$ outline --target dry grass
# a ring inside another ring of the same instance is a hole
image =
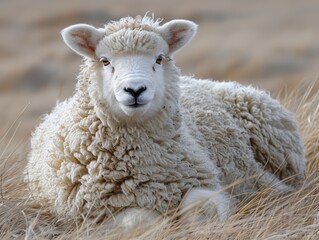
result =
[[[68,220],[54,216],[49,210],[35,204],[28,197],[27,185],[23,182],[22,171],[25,165],[25,157],[28,149],[26,140],[21,140],[21,142],[11,147],[10,153],[7,150],[12,141],[20,123],[19,117],[13,122],[11,127],[0,136],[1,157],[0,168],[0,239],[115,239],[319,239],[319,176],[317,172],[319,164],[319,97],[316,93],[319,88],[319,82],[316,78],[309,84],[299,84],[290,89],[282,89],[276,94],[288,108],[295,112],[298,119],[307,150],[308,168],[307,179],[301,189],[293,193],[280,196],[264,190],[247,203],[243,204],[231,218],[224,222],[218,222],[213,219],[205,224],[192,224],[188,226],[181,224],[172,217],[156,223],[145,229],[134,229],[128,232],[124,232],[119,229],[107,230],[106,223],[94,224],[87,221]]]

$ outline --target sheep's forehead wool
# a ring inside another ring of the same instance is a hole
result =
[[[163,44],[163,40],[158,32],[158,28],[160,20],[155,20],[149,17],[141,17],[139,16],[135,18],[129,17],[120,19],[119,21],[115,21],[105,25],[105,29],[106,33],[104,38],[102,40],[102,46],[104,46],[111,52],[116,54],[126,52],[132,52],[137,51],[147,53],[153,52],[158,46]]]
[[[102,47],[105,46],[107,50],[114,54],[118,54],[126,52],[135,52],[137,51],[143,53],[150,53],[157,49],[161,40],[159,35],[155,33],[144,31],[138,30],[136,29],[130,30],[123,29],[106,37],[102,40]]]
[[[146,16],[145,17],[137,16],[136,18],[130,17],[121,18],[119,21],[113,21],[105,25],[106,35],[109,35],[113,33],[117,32],[123,29],[127,29],[125,30],[132,29],[130,30],[136,29],[151,32],[156,32],[160,22],[161,22],[161,19],[156,19]]]

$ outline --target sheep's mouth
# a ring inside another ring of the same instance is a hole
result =
[[[128,106],[134,108],[138,108],[144,106],[145,104],[134,103],[134,104]]]
[[[135,102],[136,103],[126,104],[122,106],[129,111],[133,111],[133,112],[137,111],[140,112],[140,110],[145,110],[145,108],[147,104]]]
[[[130,107],[134,108],[138,108],[144,105],[142,104],[138,104],[136,103],[130,106]]]
[[[144,115],[149,109],[150,105],[152,99],[149,99],[144,97],[141,97],[137,98],[131,98],[119,99],[122,101],[118,101],[120,105],[120,107],[124,112],[126,115],[131,116],[133,115],[138,116]]]
[[[144,106],[148,103],[142,103],[136,100],[135,101],[131,103],[126,105],[128,107],[135,108],[139,108]]]

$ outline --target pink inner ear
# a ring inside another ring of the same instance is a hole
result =
[[[181,32],[187,31],[187,29],[183,28],[184,29],[180,29],[176,31],[172,32],[172,34],[168,42],[168,45],[171,47],[172,46],[182,38],[178,36]]]
[[[87,34],[75,33],[71,33],[72,37],[77,37],[81,39],[83,41],[79,43],[78,43],[81,47],[86,49],[92,52],[95,52],[95,48],[94,46],[90,44],[89,40],[89,36],[85,35]]]

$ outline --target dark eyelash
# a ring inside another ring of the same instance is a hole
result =
[[[100,59],[100,62],[102,62],[104,66],[108,66],[110,63],[110,62],[107,58],[103,57]]]
[[[162,63],[163,57],[162,55],[161,55],[157,57],[156,62],[156,63],[160,65]]]

